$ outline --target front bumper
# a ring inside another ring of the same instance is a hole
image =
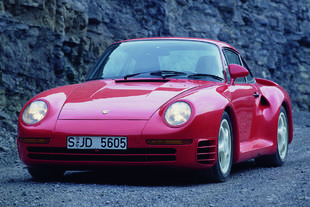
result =
[[[132,121],[120,120],[115,121],[93,120],[85,121],[73,120],[59,120],[57,124],[55,136],[51,138],[48,144],[40,144],[22,143],[18,137],[18,147],[20,158],[26,165],[34,167],[37,166],[56,166],[68,169],[90,169],[108,166],[164,166],[195,169],[211,168],[216,163],[217,149],[217,139],[213,137],[196,138],[189,135],[193,133],[173,132],[175,133],[161,133],[157,136],[145,134],[141,135],[141,132],[145,126],[147,121],[141,120]],[[66,145],[67,136],[126,136],[128,140],[128,146],[127,150],[121,150],[67,149]],[[182,139],[193,140],[189,143],[177,145],[169,144],[165,144],[151,145],[146,141],[150,139]]]

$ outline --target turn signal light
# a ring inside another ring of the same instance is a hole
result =
[[[19,139],[21,143],[36,144],[47,144],[51,141],[50,140],[49,138],[21,138]]]
[[[193,140],[191,139],[150,139],[146,140],[146,143],[150,145],[183,145],[192,144]]]

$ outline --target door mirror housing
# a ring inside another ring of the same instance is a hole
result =
[[[249,71],[245,68],[239,65],[235,64],[229,64],[228,68],[231,78],[231,83],[233,86],[235,81],[238,77],[239,78],[245,77],[249,75]]]

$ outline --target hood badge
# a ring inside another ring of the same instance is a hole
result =
[[[102,113],[103,114],[105,115],[109,113],[109,110],[103,110]]]

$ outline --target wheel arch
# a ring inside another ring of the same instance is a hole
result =
[[[282,105],[284,108],[285,109],[288,121],[289,131],[289,143],[291,143],[293,138],[293,118],[292,114],[291,105],[289,101],[285,100],[284,100],[282,104]]]
[[[277,120],[279,116],[281,108],[282,106],[285,109],[287,116],[289,128],[289,142],[290,144],[293,138],[293,121],[292,110],[291,101],[288,93],[280,86],[272,82],[266,80],[260,79],[259,78],[258,82],[263,85],[260,88],[261,94],[262,92],[262,97],[264,97],[268,103],[268,105],[267,109],[270,109],[270,113],[268,113],[268,115],[267,119],[272,119]],[[278,123],[275,123],[274,129],[276,134],[277,124]]]
[[[230,118],[231,123],[232,127],[233,137],[233,163],[237,162],[239,160],[240,148],[239,134],[237,118],[234,110],[232,106],[231,105],[227,105],[224,110],[226,112],[227,112]]]

